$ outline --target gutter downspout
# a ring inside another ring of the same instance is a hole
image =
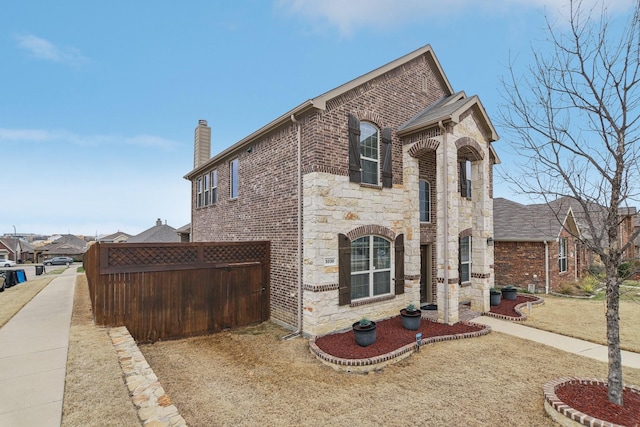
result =
[[[548,242],[544,240],[545,250],[545,294],[549,293],[549,252]]]
[[[444,315],[445,323],[448,324],[449,318],[449,274],[448,241],[448,210],[449,206],[448,179],[448,161],[446,149],[446,129],[440,119],[438,126],[442,134],[443,140],[443,176],[444,208],[443,222],[444,234],[443,250],[444,254],[444,270],[443,274],[444,284]]]
[[[296,119],[294,114],[291,114],[290,119],[297,127],[297,261],[297,307],[298,311],[297,316],[297,330],[294,332],[282,338],[286,340],[302,335],[302,306],[303,302],[302,297],[302,216],[302,182],[301,159],[301,123]]]

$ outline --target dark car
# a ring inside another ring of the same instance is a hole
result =
[[[75,261],[72,258],[68,257],[55,257],[50,259],[43,262],[44,265],[69,265]]]

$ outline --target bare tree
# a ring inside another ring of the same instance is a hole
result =
[[[633,242],[636,233],[623,242],[619,233],[620,209],[637,204],[639,200],[640,76],[640,0],[636,1],[633,9],[621,25],[614,25],[606,5],[589,9],[579,0],[570,0],[569,13],[562,25],[556,25],[546,16],[546,38],[541,45],[548,50],[532,48],[532,63],[523,77],[517,76],[513,64],[509,66],[509,75],[502,80],[505,102],[500,109],[500,118],[519,156],[519,176],[506,174],[507,180],[515,185],[521,193],[543,198],[548,202],[563,197],[580,204],[585,231],[578,237],[586,247],[600,257],[606,272],[606,315],[608,354],[608,399],[619,405],[623,404],[623,387],[619,329],[620,267],[624,261],[624,253]]]

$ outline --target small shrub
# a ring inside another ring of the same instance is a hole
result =
[[[579,283],[579,286],[582,291],[589,294],[593,294],[601,281],[596,276],[588,274],[583,277]]]
[[[580,292],[580,288],[579,288],[577,283],[575,282],[561,282],[555,290],[555,292],[565,295],[576,295]]]
[[[618,268],[618,275],[619,277],[624,279],[628,278],[631,274],[632,270],[632,265],[628,262],[623,262]]]
[[[359,322],[359,326],[362,327],[367,327],[371,325],[371,321],[365,317],[363,317]]]

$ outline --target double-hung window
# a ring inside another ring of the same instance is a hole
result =
[[[197,179],[196,184],[196,208],[199,208],[203,206],[203,202],[202,199],[203,195],[202,191],[203,191],[202,185],[203,185],[202,179],[201,177]]]
[[[213,204],[217,203],[218,191],[217,192],[218,180],[217,169],[211,172],[211,203]]]
[[[236,159],[231,160],[229,164],[230,172],[230,198],[233,199],[237,198],[239,193],[239,163],[238,158],[234,158]]]
[[[431,222],[431,207],[430,184],[426,181],[421,179],[419,182],[419,198],[420,218],[420,222]]]
[[[559,253],[558,260],[559,272],[566,272],[567,270],[567,239],[565,238],[560,238],[558,242],[558,247]]]
[[[362,173],[361,182],[375,185],[379,185],[379,133],[377,128],[370,123],[362,122],[360,125],[360,157]]]
[[[351,242],[351,299],[353,300],[388,294],[391,294],[391,242],[382,237],[369,235],[359,238]]]
[[[460,282],[462,283],[471,281],[471,268],[472,262],[471,257],[472,243],[471,236],[467,236],[459,239],[459,268]]]
[[[210,201],[209,197],[210,187],[210,177],[208,173],[203,176],[204,195],[203,198],[204,206],[208,206]]]
[[[472,178],[471,169],[471,161],[467,160],[460,163],[460,188],[461,196],[471,200],[472,195],[471,190],[471,182]]]

